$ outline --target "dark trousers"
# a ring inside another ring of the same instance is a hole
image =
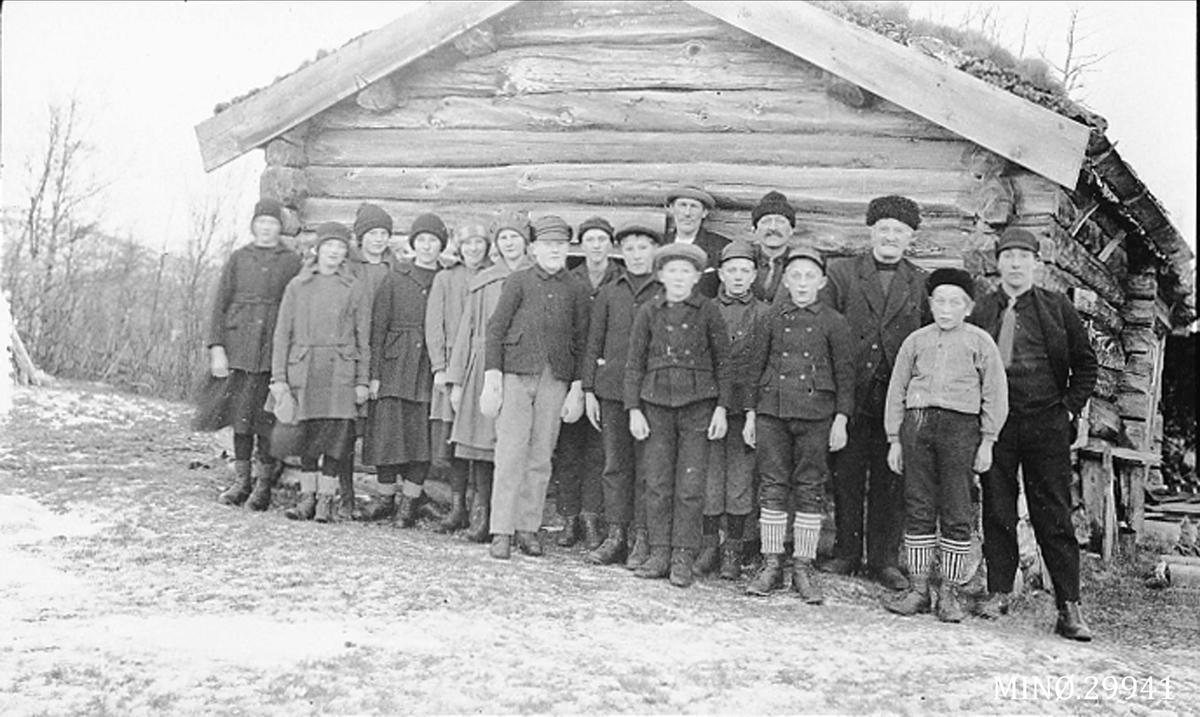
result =
[[[757,468],[760,478],[760,507],[768,510],[820,515],[823,511],[823,496],[828,474],[828,443],[832,420],[782,419],[760,413],[756,418]]]
[[[835,455],[833,462],[836,536],[834,555],[855,565],[862,562],[864,535],[864,512],[866,519],[867,565],[874,569],[897,567],[904,529],[904,479],[887,467],[888,442],[881,419],[860,415],[848,426],[848,445]]]
[[[970,496],[974,460],[980,441],[980,416],[938,408],[907,409],[900,431],[906,494],[906,533],[913,536],[935,536],[940,522],[942,538],[967,543],[971,538],[972,507]]]
[[[728,415],[728,430],[725,437],[719,441],[713,441],[709,444],[704,515],[708,517],[727,514],[744,517],[752,511],[754,496],[755,453],[744,441],[745,413],[737,412]]]
[[[601,514],[604,508],[603,487],[603,475],[605,463],[604,442],[601,433],[595,429],[584,415],[574,423],[563,423],[552,460],[552,481],[556,486],[556,501],[559,515],[572,516],[582,513]]]
[[[644,498],[645,479],[637,467],[643,447],[642,443],[634,440],[630,433],[628,415],[621,401],[600,399],[601,411],[602,440],[604,451],[604,468],[602,479],[605,520],[611,524],[623,524],[635,528],[646,528],[646,521]]]
[[[1052,580],[1057,603],[1076,602],[1080,596],[1079,551],[1070,517],[1071,506],[1070,489],[1072,470],[1070,454],[1071,428],[1067,411],[1062,405],[1033,416],[1009,416],[993,449],[993,468],[982,478],[983,502],[984,556],[987,562],[988,588],[990,592],[1007,592],[1012,589],[1019,558],[1016,528],[1018,521],[1017,504],[1018,492],[1017,471],[1021,470],[1030,519],[1042,555]]]
[[[708,430],[716,403],[710,398],[675,408],[644,404],[643,411],[651,431],[644,444],[638,472],[645,477],[645,510],[649,544],[653,547],[696,549],[700,548],[707,470]]]

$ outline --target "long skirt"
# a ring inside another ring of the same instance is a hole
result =
[[[196,409],[192,423],[193,430],[204,432],[213,432],[231,425],[235,434],[255,434],[266,437],[270,437],[275,417],[263,408],[269,394],[270,373],[232,370],[227,378],[215,378],[206,372],[197,382],[194,391]]]
[[[431,458],[429,404],[392,397],[384,397],[370,402],[363,441],[363,463],[370,465],[392,465],[416,462],[428,462]]]

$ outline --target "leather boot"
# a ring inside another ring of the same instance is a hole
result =
[[[405,528],[411,528],[415,525],[417,517],[418,501],[419,497],[410,497],[406,495],[402,495],[396,510],[396,516],[395,521],[398,527]]]
[[[692,551],[685,548],[674,548],[671,557],[669,580],[673,586],[684,588],[690,587],[693,582],[693,562]]]
[[[929,587],[929,580],[927,575],[911,575],[909,590],[898,597],[884,597],[883,606],[889,611],[900,615],[911,616],[920,613],[926,613],[930,611],[932,602]]]
[[[959,586],[951,581],[943,578],[939,587],[936,614],[939,621],[950,623],[960,623],[966,616],[959,600]]]
[[[976,607],[976,612],[978,616],[982,618],[995,620],[1007,614],[1009,609],[1008,595],[1005,593],[990,593],[987,598]]]
[[[648,560],[650,553],[650,547],[648,541],[648,534],[645,528],[635,529],[632,544],[629,549],[625,564],[626,569],[633,570],[637,570]]]
[[[1090,642],[1093,638],[1093,633],[1087,625],[1082,616],[1079,602],[1068,602],[1059,608],[1055,631],[1059,635],[1068,639],[1084,642]]]
[[[489,550],[489,554],[493,559],[508,560],[511,556],[511,548],[512,536],[505,534],[498,534],[493,536]]]
[[[555,543],[560,547],[568,548],[573,546],[579,541],[580,525],[579,516],[576,515],[564,516],[564,526]]]
[[[338,503],[337,519],[345,521],[359,521],[363,519],[363,515],[356,502],[353,474],[348,475],[341,475],[337,478],[339,482],[338,491],[339,498]]]
[[[763,555],[762,565],[757,575],[746,587],[746,594],[760,596],[768,596],[771,592],[783,588],[783,554],[769,553]]]
[[[539,531],[516,531],[515,536],[515,541],[520,551],[524,554],[529,556],[538,557],[543,556],[544,552],[542,545]]]
[[[649,550],[649,556],[635,571],[635,577],[650,579],[659,579],[667,577],[671,569],[671,549],[667,546],[652,546]]]
[[[825,598],[822,590],[817,582],[811,561],[802,560],[793,558],[792,564],[792,577],[790,591],[808,604],[815,605],[823,604]]]
[[[219,501],[223,504],[233,506],[239,506],[243,504],[251,493],[253,486],[253,481],[251,469],[251,462],[247,460],[234,460],[235,482],[219,495]]]
[[[627,542],[627,529],[625,524],[611,523],[608,527],[608,535],[598,548],[588,553],[586,557],[586,562],[597,565],[611,565],[622,561],[626,558]]]
[[[585,548],[589,551],[595,550],[605,541],[605,534],[601,526],[601,520],[597,514],[584,512],[581,515],[583,526],[583,537]]]
[[[381,493],[376,500],[368,504],[362,512],[362,519],[366,521],[376,521],[388,519],[395,515],[396,509],[396,497],[395,493]],[[390,484],[394,488],[394,484]]]
[[[333,511],[334,495],[330,494],[317,494],[313,517],[314,521],[320,523],[328,523],[332,521],[333,517]]]
[[[482,468],[472,468],[476,473],[476,487],[472,502],[471,519],[466,538],[472,542],[481,543],[488,542],[491,536],[490,527],[490,506],[493,478],[492,471]]]
[[[258,461],[254,467],[256,472],[254,488],[246,504],[251,510],[260,512],[268,510],[271,504],[271,495],[276,479],[281,468],[281,464],[277,463],[267,464]]]
[[[721,548],[720,578],[724,580],[739,580],[741,576],[741,564],[742,542],[740,539],[727,539]]]
[[[300,489],[299,498],[295,506],[285,511],[285,517],[294,520],[309,520],[313,518],[316,505],[316,493],[318,480],[316,472],[302,472],[299,477]]]
[[[717,571],[720,563],[719,534],[707,534],[701,536],[702,541],[700,550],[696,557],[691,570],[698,576],[708,575]]]
[[[443,520],[438,523],[438,532],[449,533],[468,527],[468,513],[466,507],[466,502],[465,491],[456,491],[452,495],[452,506],[450,511]]]

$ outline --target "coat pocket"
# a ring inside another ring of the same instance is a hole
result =
[[[294,389],[303,388],[307,383],[309,346],[292,346],[288,352],[287,373],[287,382]]]

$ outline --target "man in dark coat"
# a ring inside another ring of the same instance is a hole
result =
[[[665,234],[663,244],[680,243],[692,244],[704,250],[708,258],[708,263],[695,290],[707,298],[715,298],[721,283],[718,276],[720,252],[730,243],[729,239],[704,227],[703,222],[715,206],[715,199],[701,188],[691,185],[680,185],[668,193],[666,201],[672,219],[671,226]]]
[[[821,564],[824,571],[842,574],[857,572],[861,566],[864,537],[864,511],[866,515],[867,571],[885,586],[899,591],[908,588],[908,581],[897,567],[904,526],[904,485],[902,476],[891,471],[887,464],[888,442],[882,423],[887,389],[898,348],[909,334],[930,321],[925,285],[926,273],[904,257],[921,223],[918,205],[907,197],[885,196],[870,201],[865,222],[870,228],[872,252],[831,266],[821,300],[845,316],[853,331],[855,375],[855,415],[849,425],[848,447],[833,460],[837,534],[833,559]]]
[[[980,608],[981,616],[995,618],[1007,611],[1007,593],[1012,589],[1018,558],[1016,531],[1018,485],[1016,473],[1020,470],[1035,536],[1052,580],[1058,611],[1056,633],[1071,640],[1090,641],[1093,635],[1080,614],[1079,551],[1072,526],[1070,497],[1072,425],[1091,396],[1098,375],[1097,360],[1082,322],[1069,299],[1062,294],[1034,286],[1034,273],[1039,263],[1039,240],[1026,230],[1010,226],[995,246],[1001,282],[997,290],[980,299],[968,320],[989,332],[996,341],[1007,373],[1010,413],[993,449],[993,466],[982,478],[983,502],[984,555],[988,568],[988,599]]]
[[[786,296],[788,292],[782,285],[782,279],[796,226],[796,215],[786,196],[776,191],[770,191],[764,195],[752,210],[751,217],[758,256],[756,277],[752,289],[756,298],[771,304],[781,295]]]

